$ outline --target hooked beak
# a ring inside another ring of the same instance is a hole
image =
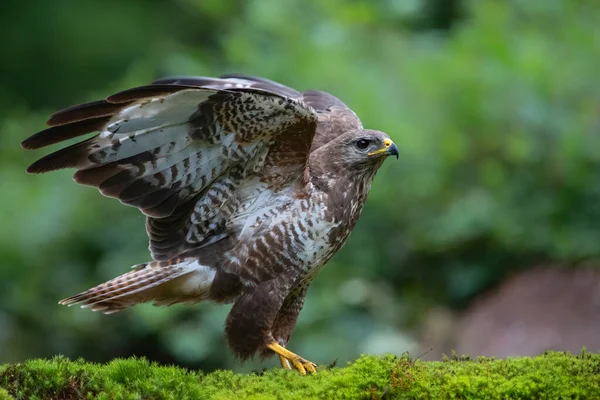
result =
[[[383,147],[382,148],[372,152],[368,153],[369,156],[379,155],[380,154],[391,155],[395,155],[398,160],[399,156],[399,152],[398,148],[395,143],[393,143],[391,139],[387,138],[385,138],[383,143]]]

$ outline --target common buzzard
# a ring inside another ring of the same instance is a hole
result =
[[[26,170],[33,174],[68,168],[76,169],[75,182],[96,187],[103,195],[119,199],[124,204],[138,208],[145,216],[152,261],[135,266],[133,270],[60,302],[65,305],[76,304],[106,313],[113,313],[138,303],[151,302],[158,306],[207,300],[233,304],[225,325],[227,340],[236,357],[243,361],[260,352],[264,357],[277,353],[284,368],[295,368],[302,374],[315,372],[318,366],[286,349],[310,283],[319,270],[343,245],[359,217],[375,174],[388,155],[398,156],[398,148],[384,132],[363,129],[358,116],[336,97],[321,91],[300,92],[264,78],[228,74],[219,78],[197,77],[170,77],[114,94],[102,100],[74,106],[53,114],[47,122],[50,127],[21,142],[25,149],[36,149],[94,132],[99,134],[39,159]]]

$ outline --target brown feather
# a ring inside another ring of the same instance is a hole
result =
[[[144,197],[155,194],[159,191],[164,190],[171,190],[169,189],[162,189],[154,184],[143,179],[139,179],[131,183],[120,192],[119,196],[120,200],[129,203],[136,200],[143,200]]]
[[[219,76],[222,79],[227,79],[229,78],[246,80],[252,83],[252,88],[260,89],[270,93],[272,93],[291,98],[298,99],[301,97],[301,93],[298,91],[282,84],[266,78],[255,76],[248,76],[241,74],[227,74]]]
[[[297,99],[301,97],[301,93],[296,90],[274,81],[264,78],[253,76],[249,76],[238,74],[227,74],[216,78],[189,76],[176,76],[163,78],[153,82],[153,84],[186,85],[197,87],[206,87],[215,88],[221,90],[228,90],[232,91],[252,89],[281,96]],[[243,83],[243,87],[237,86]]]
[[[99,100],[69,107],[59,111],[51,115],[47,122],[48,126],[54,126],[63,125],[93,118],[111,116],[116,114],[124,108],[128,106],[130,103],[125,103],[116,104],[110,103],[104,100]]]
[[[336,97],[328,93],[320,91],[309,90],[302,93],[302,100],[312,107],[317,111],[319,121],[316,134],[310,150],[313,151],[323,146],[340,135],[351,130],[362,129],[362,123],[355,113],[346,105]]]
[[[153,259],[160,260],[164,260],[169,259],[177,255],[185,246],[185,237],[187,233],[186,225],[197,201],[197,198],[193,198],[185,203],[180,205],[176,211],[172,213],[167,217],[159,218],[147,218],[146,223],[146,229],[149,239],[149,246]],[[159,243],[171,237],[170,241],[176,244],[168,248],[158,248]]]
[[[156,84],[152,85],[147,85],[129,89],[119,92],[107,97],[106,101],[113,103],[124,103],[151,98],[160,97],[178,92],[187,89],[198,89],[198,87],[186,85],[177,85]]]
[[[143,210],[151,209],[160,205],[171,196],[177,192],[173,189],[160,189],[151,193],[147,193],[142,196],[138,198],[127,200],[120,200],[123,202],[131,206],[137,207]]]
[[[149,217],[156,218],[161,218],[170,216],[175,211],[179,204],[180,199],[178,193],[179,192],[175,192],[169,196],[159,203],[159,204],[151,206],[147,208],[142,208],[141,211]]]
[[[87,169],[79,170],[74,174],[73,178],[76,183],[83,185],[98,187],[105,181],[110,178],[123,171],[126,167],[119,165],[115,163],[111,163],[106,165],[101,166]]]
[[[110,197],[119,198],[120,194],[135,178],[135,174],[128,169],[125,169],[120,172],[109,178],[101,183],[98,187],[102,193],[106,196]]]
[[[83,135],[101,130],[110,119],[110,116],[102,116],[75,122],[64,125],[54,126],[37,133],[24,140],[21,144],[22,147],[26,149],[36,149],[67,140]]]
[[[91,138],[89,139],[72,145],[40,158],[29,166],[26,171],[29,173],[42,173],[67,168],[85,168],[91,164],[88,158],[88,152],[90,145],[94,144],[96,138]]]

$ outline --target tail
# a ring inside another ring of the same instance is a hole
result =
[[[153,261],[145,264],[135,265],[133,271],[123,274],[111,280],[71,297],[62,300],[58,303],[69,306],[80,303],[82,308],[90,308],[94,311],[100,311],[106,314],[110,314],[134,305],[152,301],[154,305],[163,306],[179,303],[195,303],[207,298],[215,273],[214,268],[200,264],[197,259],[176,259],[167,261]]]

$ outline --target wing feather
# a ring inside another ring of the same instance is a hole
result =
[[[227,74],[217,78],[213,78],[190,76],[177,76],[165,78],[152,82],[155,84],[171,84],[184,85],[213,88],[223,90],[250,89],[260,90],[280,96],[295,99],[301,99],[302,95],[296,90],[271,80],[264,78],[252,76],[248,76],[239,74]]]
[[[64,125],[66,124],[93,118],[111,116],[120,111],[125,106],[122,104],[117,104],[111,103],[105,100],[100,100],[73,106],[59,111],[50,116],[47,122],[47,125],[52,126]]]
[[[176,84],[153,84],[127,89],[107,97],[106,101],[113,103],[127,103],[152,98],[162,98],[165,96],[187,89],[193,89],[195,86]]]
[[[74,138],[102,129],[110,120],[110,116],[102,116],[89,119],[80,120],[64,125],[53,126],[37,133],[31,136],[22,142],[22,147],[26,149],[36,149]]]
[[[301,177],[316,130],[317,116],[313,108],[298,99],[301,93],[271,81],[239,77],[223,78],[178,77],[164,79],[149,85],[126,90],[101,100],[65,109],[52,115],[47,123],[52,127],[30,137],[21,143],[24,148],[35,149],[97,131],[95,136],[41,158],[28,168],[28,172],[38,173],[67,168],[77,168],[74,178],[77,183],[97,187],[104,196],[118,198],[122,203],[139,208],[147,217],[146,227],[153,257],[160,260],[172,258],[186,251],[223,240],[229,236],[225,221],[237,208],[236,192],[239,187],[258,173],[266,180],[277,178],[268,174],[282,173],[280,166],[285,164],[285,170]]]

